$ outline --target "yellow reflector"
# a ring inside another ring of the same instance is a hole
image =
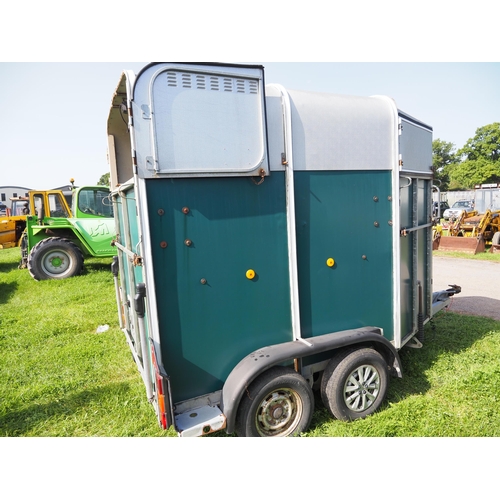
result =
[[[254,278],[255,276],[255,271],[251,269],[248,269],[246,273],[246,277],[250,280]]]

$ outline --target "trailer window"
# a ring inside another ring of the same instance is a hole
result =
[[[168,70],[162,73],[154,80],[152,96],[152,114],[154,121],[154,136],[157,158],[157,169],[162,173],[216,174],[220,172],[231,172],[250,175],[262,166],[267,172],[267,167],[264,163],[266,158],[262,82],[258,77],[207,74],[187,71]]]

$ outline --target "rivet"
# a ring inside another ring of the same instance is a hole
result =
[[[161,241],[163,242],[160,242],[160,247],[162,248],[166,248],[168,245],[169,244],[165,241]]]
[[[380,199],[376,196],[374,196],[373,199],[374,202],[378,202],[379,200]]]
[[[392,201],[392,196],[389,195],[387,199],[389,200],[387,201]]]
[[[375,227],[379,227],[379,223],[376,221],[375,220],[374,225]]]
[[[366,255],[362,255],[362,259],[365,260],[367,260],[367,256]]]
[[[208,282],[207,281],[205,278],[202,278],[200,281],[201,284],[204,285]]]
[[[187,247],[188,245],[188,247],[192,245],[192,241],[190,239],[186,239],[184,242]]]
[[[183,206],[182,211],[184,214],[188,214],[190,211],[191,210],[187,207],[184,207]]]
[[[389,226],[392,226],[393,224],[392,220],[389,220],[388,223]]]
[[[158,209],[158,212],[157,210],[158,215],[163,216],[165,212],[164,211],[163,209]]]

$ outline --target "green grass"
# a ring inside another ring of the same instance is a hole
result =
[[[113,281],[110,269],[110,259],[90,259],[86,262],[84,275],[61,281],[54,280],[37,282],[31,278],[28,271],[17,269],[19,249],[0,250],[0,410],[0,436],[148,436],[177,435],[172,431],[166,433],[158,427],[152,406],[146,400],[143,385],[123,335],[118,326]],[[111,327],[104,333],[96,334],[97,326],[106,324]]]
[[[500,262],[500,252],[490,253],[489,251],[489,247],[487,247],[486,251],[474,255],[466,252],[450,251],[434,250],[433,255],[437,257],[463,258],[474,260],[489,261],[496,262]]]
[[[110,259],[91,259],[86,262],[85,273],[81,276],[61,281],[34,282],[27,270],[17,269],[19,249],[0,250],[0,418],[0,436],[176,436],[175,430],[163,431],[158,426],[153,408],[147,401],[144,387],[124,337],[118,326],[113,281],[109,267]],[[403,379],[392,379],[386,402],[378,413],[364,420],[347,423],[332,419],[317,396],[313,423],[305,436],[500,436],[500,322],[486,318],[465,316],[445,312],[440,314],[426,327],[424,349],[402,349]],[[108,332],[96,333],[97,326],[106,324],[110,326]]]

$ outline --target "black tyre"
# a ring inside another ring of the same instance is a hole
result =
[[[363,418],[377,411],[385,397],[388,385],[388,366],[382,355],[373,349],[367,348],[361,348],[356,350],[342,353],[331,359],[324,372],[321,384],[321,396],[324,404],[338,420],[353,420]]]
[[[299,374],[290,368],[282,367],[272,367],[256,379],[245,392],[239,406],[236,421],[236,433],[241,437],[281,437],[298,435],[306,430],[310,424],[314,409],[314,398],[312,390],[306,380]]]
[[[81,250],[73,243],[69,239],[53,237],[41,241],[33,247],[28,257],[28,269],[32,277],[36,280],[59,279],[63,279],[81,274],[84,260]]]

